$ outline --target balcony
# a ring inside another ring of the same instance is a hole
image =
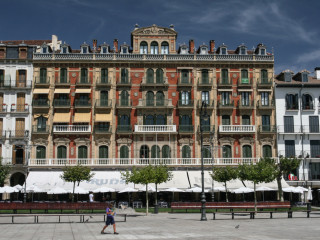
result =
[[[6,114],[7,112],[7,105],[6,104],[2,104],[2,106],[0,106],[0,114]]]
[[[49,87],[50,85],[50,78],[48,77],[35,77],[34,84],[35,87]]]
[[[178,82],[177,86],[180,87],[192,87],[193,83],[193,81],[191,80],[194,80],[190,77],[186,79],[187,78],[182,78],[180,77],[178,81]]]
[[[49,125],[41,126],[33,125],[32,128],[32,134],[49,134],[50,128],[50,126]]]
[[[11,80],[4,80],[0,81],[0,89],[7,89],[11,88]]]
[[[228,100],[228,102],[224,102],[218,101],[218,105],[217,106],[219,110],[225,110],[232,111],[235,106],[234,105],[234,101],[229,102]]]
[[[91,100],[89,99],[76,99],[75,102],[75,107],[78,108],[90,108],[92,107],[91,102]]]
[[[253,79],[251,78],[240,78],[239,80],[238,78],[237,86],[238,84],[238,88],[251,88],[252,86]]]
[[[255,125],[220,125],[219,128],[219,133],[225,133],[229,134],[231,133],[236,134],[241,133],[239,134],[250,133],[255,133]]]
[[[70,80],[66,77],[68,76],[59,76],[61,77],[56,77],[55,80],[55,86],[70,86]]]
[[[23,89],[31,89],[32,85],[32,80],[11,80],[10,87],[14,89],[16,88]]]
[[[257,102],[257,109],[262,110],[271,110],[275,109],[275,104],[274,100],[269,101],[271,100],[269,100],[263,104],[262,103],[260,100],[258,101]]]
[[[179,100],[178,103],[177,107],[180,109],[193,109],[194,105],[194,100]]]
[[[48,99],[33,99],[33,100],[32,104],[33,108],[37,108],[46,109],[50,107],[50,103]]]
[[[9,133],[9,139],[12,140],[19,140],[17,139],[23,140],[27,139],[29,136],[29,130],[10,130]]]
[[[239,100],[238,103],[238,107],[239,111],[243,111],[250,110],[250,111],[254,109],[254,104],[253,100],[249,101],[245,101]]]
[[[259,127],[258,125],[258,130],[260,134],[273,134],[277,132],[277,126],[275,125],[260,125]]]
[[[128,99],[123,99],[121,100],[117,100],[116,104],[116,108],[121,109],[119,108],[124,109],[131,109],[132,107],[132,101]]]
[[[132,83],[131,82],[131,77],[130,79],[127,77],[123,77],[119,79],[118,77],[117,82],[117,87],[131,87]]]
[[[215,132],[215,125],[203,125],[202,128],[203,134],[211,134]],[[200,129],[201,126],[199,124],[198,129],[199,134],[201,132]]]
[[[165,77],[161,80],[159,80],[158,83],[156,79],[153,79],[153,81],[148,81],[145,77],[142,79],[141,86],[144,87],[161,88],[167,87],[169,86],[168,82],[168,78],[166,77]]]
[[[218,88],[231,88],[232,86],[232,81],[229,79],[218,79],[217,82]]]
[[[137,133],[175,133],[177,132],[176,127],[176,125],[135,125],[135,129],[134,132]]]
[[[80,86],[84,86],[88,87],[91,86],[92,82],[92,78],[86,77],[79,77],[81,78],[77,78],[76,82],[76,86],[78,87]]]
[[[257,79],[257,88],[261,89],[265,88],[263,89],[267,89],[272,88],[273,84],[273,79]]]
[[[110,99],[97,99],[95,104],[95,108],[98,109],[111,109],[112,107],[112,100]]]
[[[173,108],[172,101],[172,99],[158,100],[153,100],[139,99],[139,102],[136,108],[155,108],[153,107],[162,108]]]
[[[192,125],[179,125],[179,134],[193,134],[194,130],[194,126]]]
[[[54,105],[55,110],[57,108],[70,108],[71,104],[70,103],[70,99],[54,99],[53,103]]]
[[[131,134],[132,132],[132,126],[130,125],[118,125],[117,128],[117,134]]]
[[[53,133],[58,134],[64,134],[68,133],[79,134],[83,133],[86,134],[91,133],[91,125],[54,125],[53,128]]]
[[[212,78],[208,79],[209,78],[200,78],[202,79],[198,79],[198,85],[197,83],[198,88],[201,87],[210,88],[210,89],[212,88],[212,84],[213,82]]]
[[[21,104],[17,105],[16,104],[12,104],[11,107],[10,112],[13,113],[29,113],[29,105],[25,104]]]
[[[0,139],[4,141],[7,137],[7,131],[1,130],[0,131]]]
[[[103,88],[103,87],[107,88],[111,87],[112,82],[112,78],[102,77],[101,78],[97,78],[96,83],[96,87]]]
[[[206,106],[208,110],[214,109],[214,100],[210,101],[212,102],[204,101],[206,102]],[[198,100],[197,104],[197,108],[200,109],[201,109],[202,104],[202,100]]]
[[[303,134],[302,129],[300,125],[278,125],[278,129],[277,130],[279,134]]]
[[[99,135],[99,134],[103,135],[108,134],[112,134],[112,126],[105,126],[95,125],[94,128],[94,133]]]
[[[320,132],[319,125],[303,125],[302,127],[303,133],[308,134],[320,134]]]
[[[299,150],[291,151],[280,150],[279,152],[278,150],[278,156],[280,157],[295,158],[295,157],[298,158],[302,158],[303,156],[303,151]]]
[[[314,151],[306,150],[308,151],[304,151],[304,155],[303,156],[307,158],[305,159],[311,159],[309,160],[314,159],[320,160],[320,155],[318,151]],[[317,160],[318,164],[320,164],[318,161]]]

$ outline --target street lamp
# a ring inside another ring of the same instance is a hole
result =
[[[209,118],[209,116],[207,114],[207,107],[205,101],[202,101],[202,103],[200,111],[200,125],[201,149],[201,181],[202,185],[201,200],[201,221],[207,221],[205,207],[206,199],[204,191],[204,172],[203,153],[203,121],[207,121]]]

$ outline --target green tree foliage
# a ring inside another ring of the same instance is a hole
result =
[[[169,168],[165,165],[158,165],[153,167],[154,169],[154,181],[156,188],[155,202],[156,206],[158,204],[157,197],[158,188],[158,184],[164,183],[171,180],[172,178],[172,172],[170,172]]]
[[[75,166],[66,166],[63,170],[63,174],[59,177],[62,177],[60,178],[67,182],[72,182],[73,184],[72,202],[74,202],[74,196],[75,186],[76,182],[78,187],[80,183],[82,181],[90,181],[94,175],[94,173],[91,173],[91,169],[88,167],[87,167],[79,164]]]
[[[260,159],[260,161],[256,164],[243,164],[238,167],[239,171],[239,175],[240,180],[245,181],[249,181],[253,182],[254,186],[254,195],[255,211],[257,211],[257,206],[256,189],[256,185],[263,182],[267,183],[272,181],[276,178],[274,166],[270,160],[271,159]]]
[[[11,165],[9,164],[2,164],[2,158],[0,158],[0,186],[3,186],[6,179],[9,175],[11,170]]]
[[[211,175],[212,179],[218,182],[220,182],[224,183],[226,191],[226,202],[228,202],[227,186],[227,182],[236,179],[238,176],[238,170],[235,168],[228,166],[227,167],[215,168],[213,168],[213,172]]]

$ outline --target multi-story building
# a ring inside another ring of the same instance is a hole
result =
[[[179,168],[199,169],[201,162],[200,133],[200,111],[203,101],[208,117],[203,121],[204,155],[206,168],[213,165],[211,153],[214,152],[214,164],[219,166],[255,162],[262,156],[276,157],[275,109],[273,92],[274,54],[268,53],[265,45],[261,44],[251,51],[243,44],[231,51],[223,44],[216,48],[213,39],[208,45],[200,45],[197,49],[193,40],[176,48],[177,33],[172,25],[168,28],[154,25],[150,27],[136,27],[131,34],[131,47],[125,43],[119,46],[116,38],[112,47],[105,43],[98,46],[96,39],[91,47],[85,43],[81,45],[80,50],[73,50],[68,44],[62,44],[60,51],[52,51],[49,46],[43,45],[40,52],[34,54],[34,71],[32,131],[32,147],[30,169],[60,168],[66,164],[74,164],[81,163],[101,170],[105,169],[112,170],[148,164],[157,164],[162,163]],[[211,152],[211,145],[222,147]]]
[[[309,76],[309,72],[304,70],[295,74],[289,70],[284,71],[277,76],[275,81],[276,110],[278,130],[278,155],[286,157],[296,157],[302,159],[300,166],[294,174],[296,176],[290,178],[290,182],[295,185],[306,185],[314,187],[320,187],[320,143],[319,120],[319,103],[320,81],[320,68],[315,68],[316,77]]]
[[[0,44],[0,131],[1,135],[0,142],[0,152],[3,163],[11,163],[13,166],[10,181],[10,185],[23,184],[25,180],[27,160],[29,158],[28,149],[30,149],[31,128],[30,127],[32,106],[31,108],[32,96],[33,68],[32,62],[33,53],[39,49],[42,44],[54,45],[57,40],[57,36],[53,36],[52,40],[36,40],[2,41]]]

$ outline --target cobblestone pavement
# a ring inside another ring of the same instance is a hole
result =
[[[272,239],[320,239],[320,214],[312,214],[310,218],[306,218],[306,213],[294,213],[292,219],[288,219],[286,213],[278,213],[274,214],[274,219],[269,219],[269,214],[258,214],[255,219],[249,219],[249,216],[245,214],[236,215],[233,221],[230,214],[217,214],[216,220],[212,220],[212,214],[207,214],[208,221],[200,221],[200,214],[179,214],[161,213],[156,215],[155,214],[134,216],[129,216],[126,222],[121,222],[122,217],[116,215],[117,225],[117,230],[120,234],[115,236],[110,225],[106,230],[107,234],[99,234],[104,224],[101,216],[90,218],[87,223],[79,223],[79,217],[64,217],[60,219],[65,223],[58,223],[58,217],[39,217],[39,224],[34,224],[32,217],[16,218],[15,220],[16,224],[11,224],[11,218],[0,218],[0,239],[46,240],[47,239],[75,239],[79,240],[102,239],[164,239],[168,240],[173,239],[235,239],[257,240]]]

